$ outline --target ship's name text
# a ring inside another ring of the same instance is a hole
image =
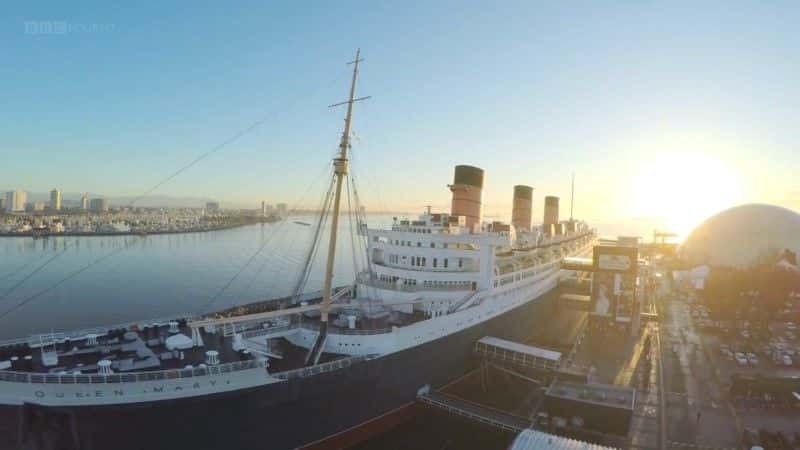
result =
[[[206,383],[196,382],[190,385],[176,385],[172,386],[166,385],[161,385],[149,386],[145,389],[115,388],[108,390],[79,391],[71,392],[47,392],[40,390],[34,391],[34,395],[38,398],[52,397],[59,398],[90,398],[119,397],[129,395],[152,394],[159,394],[171,392],[179,392],[184,391],[218,387],[222,385],[231,385],[231,380],[211,380]]]

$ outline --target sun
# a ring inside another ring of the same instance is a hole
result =
[[[644,217],[657,220],[667,230],[677,233],[680,239],[684,239],[689,232],[704,219],[716,212],[741,202],[742,196],[742,182],[736,171],[720,160],[699,152],[670,152],[660,154],[641,168],[633,178],[632,185],[630,212],[634,217]]]

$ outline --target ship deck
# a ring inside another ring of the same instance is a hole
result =
[[[248,361],[269,357],[269,372],[279,373],[304,367],[308,350],[290,343],[285,337],[285,333],[301,329],[318,331],[320,327],[319,311],[311,311],[275,319],[247,322],[246,315],[283,309],[289,305],[286,299],[276,299],[235,307],[212,315],[211,317],[241,317],[244,321],[236,326],[218,327],[211,332],[203,328],[198,329],[203,345],[188,345],[192,338],[191,317],[180,317],[135,323],[109,328],[35,336],[0,345],[0,371],[49,375],[100,374],[99,360],[109,360],[114,375],[131,374],[201,368],[208,364],[206,351],[217,351],[218,364]],[[426,319],[425,315],[418,311],[408,314],[356,304],[332,315],[328,327],[328,334],[377,334],[391,332],[392,327],[403,326]],[[248,349],[234,349],[234,336],[237,332],[244,339],[267,335],[266,346],[260,346],[256,354]],[[169,348],[168,338],[180,335],[187,348]],[[325,352],[320,359],[321,363],[333,361],[348,356]],[[358,313],[357,326],[350,328],[347,317]],[[309,303],[319,302],[320,298],[310,298]]]

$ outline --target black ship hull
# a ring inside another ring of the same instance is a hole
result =
[[[540,324],[553,315],[556,295],[552,292],[493,319],[425,344],[386,356],[362,362],[340,370],[235,392],[165,401],[114,406],[44,407],[34,405],[16,406],[0,406],[0,449],[119,450],[234,449],[238,450],[289,449],[304,446],[349,429],[414,401],[420,389],[426,386],[437,388],[468,372],[477,362],[471,356],[475,341],[486,335],[522,341]]]

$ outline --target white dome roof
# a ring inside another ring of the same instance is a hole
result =
[[[777,262],[779,255],[786,250],[796,252],[800,251],[800,215],[788,209],[764,204],[748,204],[728,209],[712,216],[692,231],[680,248],[679,255],[693,265],[707,264],[712,266],[747,267],[764,262]]]

